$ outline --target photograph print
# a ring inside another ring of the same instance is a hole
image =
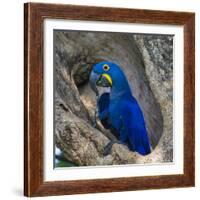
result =
[[[53,77],[54,81],[54,168],[65,167],[102,166],[112,165],[141,164],[151,164],[174,163],[173,156],[174,152],[173,141],[173,35],[105,32],[63,30],[55,29],[53,33],[54,69]]]

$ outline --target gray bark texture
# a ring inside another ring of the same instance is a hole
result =
[[[148,35],[112,33],[82,32],[68,31],[54,31],[54,95],[55,143],[57,147],[61,149],[66,159],[80,166],[109,165],[116,164],[152,163],[171,162],[173,159],[173,126],[172,122],[173,82],[173,37],[162,35]],[[143,112],[151,144],[152,153],[146,156],[142,156],[135,152],[130,152],[126,146],[119,144],[114,144],[109,155],[103,157],[103,150],[105,146],[110,140],[116,138],[107,130],[105,130],[99,122],[95,128],[93,126],[93,120],[96,107],[96,98],[88,83],[89,75],[94,64],[104,60],[114,62],[121,66],[130,84],[133,94],[137,100]]]

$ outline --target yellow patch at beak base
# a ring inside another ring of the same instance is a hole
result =
[[[106,75],[105,73],[101,75],[103,76],[107,79],[111,86],[112,86],[112,81],[111,77],[107,74]]]

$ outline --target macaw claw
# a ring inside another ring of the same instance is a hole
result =
[[[103,155],[104,156],[106,156],[111,153],[111,151],[113,144],[118,143],[120,142],[117,141],[112,141],[108,142],[104,148]]]

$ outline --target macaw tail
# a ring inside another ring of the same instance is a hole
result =
[[[142,155],[147,155],[151,153],[151,151],[148,138],[147,139],[147,135],[143,135],[142,139],[141,137],[142,141],[142,145],[139,145],[136,149],[136,151]]]
[[[142,131],[141,129],[137,131],[136,130],[132,131],[136,134],[131,134],[129,137],[129,148],[133,151],[135,151],[144,156],[145,155],[147,155],[151,153],[151,150],[148,137],[146,129],[144,128]]]

